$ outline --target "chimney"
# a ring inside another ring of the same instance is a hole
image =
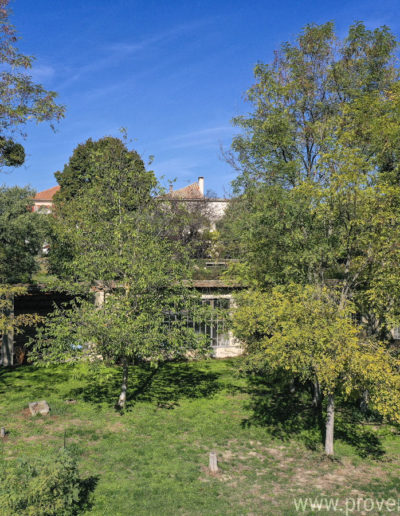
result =
[[[169,186],[169,193],[171,194],[173,191],[173,186],[171,183]]]
[[[204,177],[200,176],[202,177],[198,177],[198,183],[200,191],[203,197],[204,195]]]

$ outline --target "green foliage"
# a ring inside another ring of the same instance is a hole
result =
[[[397,70],[393,67],[396,39],[387,27],[369,31],[360,21],[350,27],[348,36],[342,42],[337,39],[332,22],[321,25],[308,24],[298,36],[295,44],[287,43],[282,44],[272,65],[259,63],[254,70],[256,82],[247,92],[247,99],[254,109],[249,115],[235,118],[233,123],[243,129],[244,133],[234,138],[233,149],[238,155],[237,164],[243,171],[235,183],[237,190],[248,188],[254,181],[293,187],[306,180],[322,182],[329,178],[329,171],[321,165],[321,157],[337,148],[339,140],[347,130],[347,116],[343,118],[346,108],[350,108],[357,120],[362,119],[366,124],[373,122],[367,118],[369,101],[385,97],[397,79]],[[357,135],[359,142],[365,139],[365,130]],[[358,108],[359,101],[364,107],[364,113]]]
[[[250,114],[233,120],[244,131],[233,140],[231,158],[241,172],[233,185],[240,198],[228,211],[222,224],[226,240],[232,239],[241,260],[229,272],[252,289],[241,297],[243,303],[236,315],[235,331],[246,342],[253,361],[266,363],[270,369],[287,371],[305,382],[314,382],[328,396],[326,453],[333,454],[334,394],[371,393],[370,403],[383,415],[398,421],[400,414],[400,381],[397,358],[387,351],[389,330],[400,322],[400,259],[398,243],[400,239],[400,184],[398,180],[399,74],[394,65],[396,41],[387,26],[371,31],[359,22],[350,27],[348,35],[342,42],[338,40],[332,23],[306,26],[293,44],[283,43],[272,65],[260,64],[255,67],[256,84],[248,90],[247,99],[253,107]],[[355,326],[350,319],[356,313],[361,316],[363,328]]]
[[[10,139],[6,140],[4,137],[0,137],[0,154],[4,162],[5,166],[11,167],[12,166],[19,166],[23,164],[25,160],[25,153],[24,149],[22,145],[14,142]]]
[[[42,318],[36,314],[22,314],[14,315],[14,297],[23,295],[27,293],[27,289],[26,286],[4,284],[0,284],[0,337],[9,331],[14,331],[17,333],[21,332],[24,327],[36,325]]]
[[[229,208],[222,226],[226,241],[232,240],[241,262],[231,270],[242,283],[262,288],[290,282],[327,286],[335,283],[341,286],[340,305],[352,300],[363,319],[369,333],[380,339],[388,337],[388,330],[400,321],[399,248],[394,243],[400,240],[400,188],[398,179],[399,105],[399,74],[394,65],[395,38],[386,26],[370,32],[362,23],[354,23],[344,41],[337,40],[332,23],[321,25],[307,25],[293,44],[283,44],[272,65],[258,64],[255,70],[256,83],[248,92],[247,99],[253,108],[248,116],[235,118],[234,123],[243,129],[243,133],[234,139],[232,147],[236,155],[236,164],[241,172],[234,184],[240,198]]]
[[[126,295],[119,292],[109,293],[101,307],[96,306],[93,301],[79,300],[71,306],[56,309],[47,321],[46,327],[39,329],[34,349],[30,355],[31,359],[41,363],[55,363],[77,361],[84,359],[93,363],[97,359],[105,360],[105,364],[150,362],[155,366],[164,361],[179,358],[184,358],[189,350],[206,353],[209,344],[205,337],[198,335],[188,322],[188,307],[190,307],[190,319],[200,321],[204,318],[203,312],[208,310],[200,305],[195,304],[195,297],[182,290],[163,292],[164,287],[158,292],[137,292]]]
[[[162,361],[182,356],[198,347],[205,351],[207,341],[195,332],[188,323],[208,308],[200,305],[198,296],[185,282],[190,276],[190,261],[187,252],[179,240],[170,238],[169,223],[175,215],[155,197],[158,186],[154,174],[144,168],[142,161],[120,139],[105,139],[102,145],[90,149],[90,166],[93,173],[90,182],[67,201],[58,200],[53,224],[54,242],[59,246],[54,250],[57,268],[63,280],[59,287],[75,294],[74,285],[85,295],[69,308],[55,310],[45,328],[39,331],[33,359],[46,362],[100,357],[108,363],[123,364],[127,374],[129,364],[148,360],[155,365]],[[92,298],[94,289],[104,295],[104,301],[95,305]]]
[[[46,121],[59,120],[64,116],[65,107],[55,104],[56,92],[46,90],[39,84],[35,84],[27,71],[32,67],[33,58],[20,53],[15,45],[17,40],[16,31],[9,21],[9,0],[0,0],[0,62],[1,66],[0,79],[0,102],[1,106],[0,115],[1,132],[0,137],[0,167],[20,166],[24,161],[25,155],[23,147],[14,141],[17,130],[22,137],[25,134],[19,129],[30,121],[42,122]]]
[[[108,136],[95,141],[90,138],[84,143],[79,145],[74,149],[73,153],[68,162],[64,167],[62,172],[56,172],[55,176],[61,188],[55,197],[56,207],[61,211],[63,203],[67,203],[86,190],[97,180],[104,174],[108,173],[106,164],[108,160],[115,158],[117,153],[119,154],[119,161],[124,160],[124,166],[137,172],[136,180],[141,182],[141,188],[151,187],[155,185],[153,176],[149,173],[146,174],[144,163],[139,155],[136,151],[127,149],[124,142],[118,138]],[[132,189],[136,188],[138,183],[131,184]]]
[[[33,461],[0,461],[0,514],[6,516],[65,516],[77,514],[81,505],[81,482],[76,461],[67,450],[61,450],[56,457]]]
[[[213,250],[213,242],[214,236],[211,230],[211,221],[213,217],[212,211],[207,200],[198,199],[194,202],[185,202],[164,196],[162,200],[160,199],[159,207],[166,222],[164,231],[167,238],[185,247],[190,257],[197,259],[206,258],[210,258]]]
[[[37,268],[36,256],[41,248],[45,235],[47,221],[38,214],[31,211],[34,192],[30,188],[10,187],[0,187],[0,283],[14,283],[30,281],[32,274]]]
[[[384,415],[388,415],[400,422],[400,377],[397,372],[399,365],[398,361],[389,354],[381,344],[368,340],[353,321],[354,308],[349,302],[344,308],[340,308],[337,298],[339,294],[325,288],[305,287],[291,284],[285,287],[276,287],[267,292],[249,291],[238,296],[238,310],[234,313],[233,326],[236,335],[247,343],[248,349],[254,361],[259,367],[275,371],[287,371],[289,376],[298,378],[303,383],[317,380],[324,394],[341,394],[348,397],[355,392],[361,393],[366,389],[370,389],[371,403]]]
[[[104,279],[102,273],[110,269],[110,274],[115,276],[115,265],[116,250],[123,242],[127,244],[131,237],[127,233],[134,227],[141,212],[147,210],[157,183],[154,174],[150,171],[146,171],[142,160],[135,151],[129,151],[125,142],[117,138],[106,137],[95,142],[90,140],[76,148],[69,162],[57,177],[61,187],[60,191],[55,197],[55,215],[51,231],[52,235],[50,260],[51,270],[61,276],[87,278],[89,268],[94,269],[91,279]],[[149,227],[151,222],[144,212],[141,220],[147,220]],[[122,217],[125,224],[125,234],[123,232]],[[131,227],[127,229],[127,218]],[[98,270],[102,262],[102,271]]]

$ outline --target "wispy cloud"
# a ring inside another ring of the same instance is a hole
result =
[[[235,128],[228,125],[219,126],[202,129],[169,137],[158,142],[163,146],[166,146],[170,149],[180,149],[198,147],[204,147],[217,146],[225,140],[232,137],[235,132]]]
[[[231,171],[226,164],[221,164],[216,175],[215,171],[211,174],[209,171],[209,160],[203,156],[196,157],[194,156],[187,156],[185,157],[174,157],[161,160],[158,164],[156,159],[152,167],[159,179],[162,179],[162,183],[165,188],[168,188],[168,180],[175,181],[174,188],[181,188],[196,181],[199,176],[205,176],[207,187],[209,186],[217,191],[219,196],[227,197],[231,196],[231,191],[230,184],[236,175],[235,171]]]
[[[183,35],[186,33],[195,31],[199,26],[204,25],[211,21],[206,20],[179,25],[168,30],[155,34],[136,42],[115,42],[103,47],[101,51],[102,55],[91,60],[86,64],[77,67],[73,67],[69,71],[70,77],[61,86],[65,88],[87,75],[117,66],[125,60],[148,49],[161,43],[165,43]]]
[[[192,182],[193,177],[195,177],[197,172],[202,169],[202,163],[194,158],[176,157],[163,160],[159,162],[155,161],[152,167],[159,177],[164,176],[169,179],[173,179],[175,178],[179,179],[179,183],[183,183],[183,186]]]
[[[48,80],[52,78],[55,74],[55,70],[52,66],[44,64],[35,64],[29,72],[29,73],[35,81],[40,82]]]

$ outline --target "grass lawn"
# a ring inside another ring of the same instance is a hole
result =
[[[89,515],[295,515],[294,497],[340,497],[339,507],[344,509],[345,498],[396,498],[400,498],[400,488],[398,478],[400,438],[395,428],[371,424],[358,424],[356,433],[349,431],[350,419],[355,417],[351,410],[338,415],[337,459],[332,461],[323,457],[318,423],[307,405],[305,394],[300,392],[292,396],[280,396],[286,387],[272,382],[266,384],[237,377],[238,359],[186,363],[170,363],[156,370],[142,368],[132,372],[128,409],[122,415],[112,408],[118,395],[119,371],[115,369],[104,370],[99,374],[90,373],[84,366],[41,369],[29,366],[0,370],[0,424],[9,432],[2,444],[5,459],[35,457],[53,453],[64,445],[78,454],[81,474],[93,485]],[[28,402],[46,399],[51,407],[51,416],[30,417]],[[214,450],[218,453],[220,471],[215,476],[208,472],[208,453]],[[364,514],[381,514],[377,509]],[[316,514],[306,509],[302,514]],[[321,510],[318,514],[335,514]],[[356,510],[350,514],[362,514]]]

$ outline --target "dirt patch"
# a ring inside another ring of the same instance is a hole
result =
[[[19,414],[25,419],[31,419],[32,417],[32,415],[28,407],[24,409]],[[41,419],[39,418],[38,418],[39,420]]]
[[[266,452],[275,459],[279,461],[286,460],[285,454],[282,447],[275,448],[271,448],[270,447],[266,448],[262,448],[264,449],[262,450]]]
[[[16,419],[29,420],[34,421],[39,424],[43,424],[47,421],[49,420],[53,421],[59,419],[59,416],[51,413],[51,412],[47,415],[38,415],[40,414],[33,416],[30,411],[28,407],[19,412],[16,416]]]
[[[372,466],[355,466],[347,461],[339,464],[335,467],[332,463],[322,464],[314,470],[310,470],[303,467],[297,468],[289,479],[289,481],[292,485],[304,489],[305,486],[312,487],[324,492],[339,492],[358,481],[366,485],[371,480],[379,476],[380,480],[385,480],[387,477],[387,473],[376,465]],[[360,494],[356,489],[355,493]]]
[[[116,422],[109,425],[108,425],[107,429],[111,432],[115,432],[126,431],[126,426],[124,423],[120,422]]]
[[[32,435],[30,436],[22,437],[22,440],[26,442],[33,442],[43,440],[47,438],[47,436],[43,435]]]
[[[54,432],[63,432],[73,427],[78,427],[87,428],[90,426],[91,422],[87,420],[77,419],[79,418],[75,418],[67,419],[67,417],[64,421],[56,425],[52,425],[51,430]]]
[[[224,450],[221,454],[222,460],[225,461],[229,461],[235,458],[236,456],[237,455],[230,450],[229,448],[228,450]]]

